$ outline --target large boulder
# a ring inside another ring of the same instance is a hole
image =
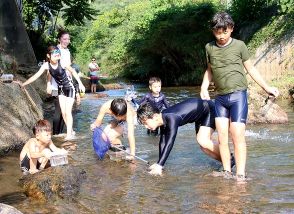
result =
[[[6,204],[0,203],[0,214],[21,214],[23,213],[19,211],[15,208],[11,206]]]
[[[21,89],[19,85],[15,82],[9,83],[4,83],[0,81],[0,110],[1,114],[0,127],[0,156],[11,150],[16,149],[21,146],[33,135],[32,128],[36,122],[38,120],[43,118],[42,101],[40,97],[38,92],[30,85],[26,86],[26,90]]]
[[[79,192],[81,183],[86,177],[86,172],[83,170],[73,166],[68,165],[61,166],[51,167],[44,170],[35,174],[26,175],[22,177],[19,181],[20,186],[22,186],[26,195],[32,198],[43,201],[59,199],[59,198],[64,199],[71,199],[76,196]]]

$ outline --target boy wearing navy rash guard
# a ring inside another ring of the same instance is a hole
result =
[[[208,155],[216,160],[221,161],[219,150],[219,145],[211,140],[211,136],[215,128],[214,115],[214,105],[213,101],[205,101],[199,98],[191,98],[174,105],[166,109],[161,112],[148,103],[142,104],[137,111],[137,117],[139,122],[149,129],[154,130],[158,127],[162,127],[162,132],[160,133],[159,150],[159,160],[148,169],[152,170],[149,173],[153,175],[162,175],[162,169],[172,149],[177,133],[179,127],[189,123],[195,123],[195,129],[197,136],[197,141],[200,145],[201,149]]]
[[[161,88],[162,82],[161,84],[161,79],[157,77],[151,77],[149,80],[149,86],[150,92],[145,95],[141,100],[137,101],[133,99],[132,101],[140,105],[144,103],[148,103],[159,110],[160,111],[161,111],[169,107],[169,104],[167,100],[165,95],[161,92]],[[158,133],[158,129],[152,131],[148,129],[147,132],[147,134],[152,134],[157,135]]]

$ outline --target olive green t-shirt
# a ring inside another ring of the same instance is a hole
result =
[[[243,62],[249,60],[250,56],[249,52],[244,42],[236,39],[232,39],[231,43],[224,47],[218,47],[215,41],[209,43],[205,45],[207,60],[211,65],[213,80],[215,84],[217,93],[222,95],[230,93],[235,91],[247,89],[248,84],[247,83],[246,75],[244,69]]]

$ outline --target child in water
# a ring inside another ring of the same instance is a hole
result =
[[[139,101],[133,100],[135,102],[139,105],[143,104],[144,103],[148,103],[161,112],[163,110],[169,107],[169,104],[167,100],[165,95],[161,92],[161,88],[162,84],[161,79],[157,77],[151,77],[149,80],[149,86],[150,92],[149,92],[142,98]],[[147,129],[147,134],[159,135],[158,134],[158,128],[155,130],[153,130]]]
[[[246,182],[246,175],[245,171],[247,152],[245,137],[245,131],[248,112],[247,91],[248,85],[246,75],[244,68],[256,83],[270,95],[277,97],[279,93],[278,89],[274,87],[270,87],[263,79],[250,60],[250,54],[244,42],[231,37],[234,27],[234,21],[228,13],[224,12],[220,12],[214,15],[211,24],[212,30],[215,40],[205,45],[207,60],[207,67],[202,82],[200,95],[203,100],[210,100],[208,89],[209,83],[213,80],[215,84],[217,94],[215,100],[215,108],[216,116],[215,120],[220,146],[220,150],[221,158],[224,170],[223,173],[224,176],[232,175],[230,161],[230,151],[228,141],[230,132],[234,146],[236,162],[236,180],[239,182]]]
[[[100,127],[104,118],[106,114],[115,118],[103,130],[111,144],[118,146],[122,146],[120,138],[125,132],[127,134],[130,148],[130,154],[132,155],[126,157],[126,159],[132,160],[135,154],[135,140],[134,129],[136,118],[136,113],[133,107],[122,98],[115,98],[117,99],[107,101],[101,106],[100,110],[96,119],[90,126],[92,132],[96,127]]]
[[[57,148],[54,144],[51,139],[52,134],[52,130],[49,121],[45,120],[39,120],[34,126],[33,130],[35,137],[28,140],[24,146],[20,154],[20,164],[21,170],[25,175],[29,173],[33,174],[45,168],[46,165],[51,156],[56,153],[63,154],[67,154],[67,150]]]
[[[73,130],[73,121],[72,110],[75,99],[75,94],[77,93],[73,84],[72,80],[67,73],[66,70],[70,72],[74,77],[77,81],[79,86],[79,90],[83,92],[86,90],[75,70],[69,65],[63,68],[60,62],[61,57],[61,53],[58,47],[50,46],[48,49],[47,56],[48,62],[44,63],[41,67],[37,73],[36,73],[21,85],[23,87],[33,82],[39,78],[45,71],[49,71],[50,75],[54,78],[58,86],[58,96],[61,112],[67,128],[67,134],[65,140],[67,141],[75,139],[75,133]],[[47,84],[47,91],[50,95],[52,90],[51,85],[49,80],[49,84]]]
[[[207,101],[197,98],[191,98],[176,104],[166,109],[161,112],[148,103],[140,105],[137,111],[137,117],[139,122],[149,129],[154,130],[162,126],[162,130],[160,134],[159,147],[159,157],[158,162],[150,166],[150,174],[155,175],[162,175],[162,169],[172,149],[178,132],[178,128],[189,123],[195,123],[195,128],[196,138],[203,152],[215,160],[221,161],[221,159],[218,142],[213,142],[211,137],[215,128],[214,115],[214,101]]]

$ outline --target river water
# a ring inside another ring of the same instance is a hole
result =
[[[23,195],[21,188],[17,184],[21,175],[18,165],[18,151],[0,159],[0,203],[5,203],[15,207],[24,213],[163,213],[272,213],[294,213],[294,105],[284,100],[278,103],[288,112],[290,123],[281,125],[247,125],[246,137],[248,148],[247,173],[252,180],[245,184],[238,184],[234,181],[211,176],[212,172],[220,168],[220,164],[202,153],[195,139],[194,128],[193,124],[180,127],[174,147],[165,166],[164,175],[160,177],[153,177],[146,172],[148,167],[144,162],[136,161],[135,165],[127,162],[115,162],[107,158],[102,161],[98,160],[93,151],[89,125],[96,118],[100,105],[108,99],[124,96],[124,90],[111,90],[106,92],[110,97],[98,99],[88,93],[83,100],[80,108],[82,112],[75,115],[74,125],[78,135],[77,150],[70,153],[69,162],[86,170],[87,178],[82,185],[78,198],[71,201],[56,201],[44,203],[33,201]],[[159,138],[154,136],[147,136],[145,127],[139,126],[135,130],[138,156],[153,163],[157,161],[158,155],[158,144]],[[171,103],[181,101],[189,97],[199,96],[197,88],[164,88],[163,91]],[[143,89],[138,89],[138,93],[142,95],[147,91]],[[58,145],[60,141],[54,138],[54,142]]]

